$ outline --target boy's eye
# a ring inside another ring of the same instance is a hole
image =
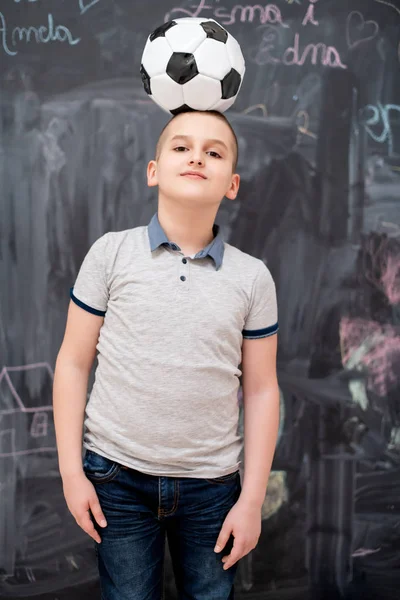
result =
[[[187,150],[188,150],[188,148],[184,146],[178,146],[173,148],[173,150],[177,152],[183,152]],[[222,158],[220,154],[215,151],[208,151],[208,154],[213,157],[216,158]]]

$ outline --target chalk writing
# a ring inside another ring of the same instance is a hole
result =
[[[165,14],[165,19],[164,17],[165,22],[169,21],[175,17],[179,18],[180,17],[192,17],[196,18],[202,16],[201,12],[209,10],[213,10],[213,6],[206,4],[206,0],[200,0],[199,4],[194,7],[194,12],[180,7],[176,7],[172,8],[169,12]]]
[[[17,407],[9,409],[3,409],[0,405],[0,415],[8,414],[18,412],[25,412],[52,411],[52,405],[46,405],[29,408],[25,406],[20,396],[17,392],[12,382],[9,374],[13,372],[20,372],[44,368],[48,371],[49,376],[53,379],[53,371],[48,363],[42,362],[44,363],[36,363],[27,365],[11,367],[4,367],[0,372],[0,383],[4,379],[7,383],[12,396],[15,400]]]
[[[308,43],[300,57],[300,51],[299,47],[300,41],[298,33],[295,33],[294,45],[285,50],[282,60],[283,63],[287,65],[303,65],[309,56],[311,56],[311,64],[316,65],[319,61],[323,66],[336,67],[346,69],[347,67],[342,62],[338,51],[332,46],[327,46],[323,43]]]
[[[0,32],[1,40],[0,45],[5,53],[12,57],[18,54],[18,50],[12,49],[19,43],[28,43],[33,42],[46,44],[50,42],[65,42],[73,46],[80,42],[80,38],[74,38],[70,30],[66,27],[62,25],[55,25],[53,15],[49,12],[47,26],[43,25],[36,27],[31,26],[25,27],[16,27],[9,29],[4,15],[0,11]]]
[[[81,14],[83,14],[89,10],[92,7],[100,1],[98,0],[93,0],[86,2],[84,1],[86,0],[79,0],[79,6]]]
[[[300,134],[306,135],[316,140],[318,136],[309,129],[310,120],[308,112],[304,110],[300,110],[296,116],[296,121],[298,130]]]
[[[246,109],[242,111],[244,115],[245,114],[249,114],[257,110],[261,110],[262,113],[264,117],[268,116],[268,114],[267,109],[265,105],[261,103],[262,104],[257,104],[246,108]]]
[[[352,554],[353,557],[368,556],[368,555],[376,553],[380,551],[381,549],[380,547],[375,549],[370,549],[362,547],[356,549]]]
[[[30,429],[30,438],[37,441],[40,437],[45,443],[52,440],[52,438],[46,439],[49,434],[49,418],[48,414],[52,412],[52,405],[50,404],[39,406],[27,407],[17,390],[11,378],[12,373],[18,373],[44,369],[48,376],[53,379],[53,371],[48,363],[42,363],[38,363],[12,367],[4,367],[0,372],[0,384],[4,381],[6,385],[5,390],[3,387],[0,399],[0,418],[5,419],[9,415],[13,416],[13,427],[9,429],[3,428],[0,432],[0,458],[28,455],[32,454],[52,452],[56,451],[56,447],[47,445],[40,447],[33,446],[26,448],[18,448],[17,443],[20,438],[16,433],[19,427],[25,427],[25,421],[18,421],[17,416],[33,414]]]
[[[254,50],[250,52],[250,60],[261,66],[268,64],[277,64],[281,63],[287,66],[291,66],[295,65],[299,66],[304,65],[307,61],[314,65],[319,64],[323,66],[335,68],[347,69],[347,67],[342,61],[338,50],[334,47],[321,42],[317,43],[309,43],[302,50],[300,47],[300,33],[295,33],[293,45],[280,52],[276,47],[278,38],[277,33],[272,27],[268,27],[263,33],[259,46]]]
[[[347,368],[355,368],[365,372],[367,379],[367,388],[382,397],[397,386],[399,378],[396,368],[400,355],[400,337],[397,331],[393,326],[359,318],[352,319],[343,317],[340,324],[340,334],[343,365]],[[357,356],[356,362],[353,360]]]
[[[41,437],[45,437],[48,432],[48,417],[47,413],[38,413],[38,412],[34,414],[31,426],[30,431],[31,436],[35,438]]]
[[[80,13],[83,14],[88,11],[91,7],[98,3],[101,0],[79,0],[79,5]],[[38,0],[24,0],[29,3],[34,3],[40,1]],[[15,3],[20,3],[21,0],[14,0]]]
[[[304,110],[299,110],[294,116],[297,127],[299,134],[306,135],[314,139],[317,139],[317,135],[311,131],[310,131],[308,127],[310,122],[309,114]],[[261,111],[263,117],[268,117],[268,110],[266,104],[261,103],[247,107],[247,108],[242,111],[243,114],[250,114],[256,111]]]
[[[366,254],[364,258],[364,273],[367,280],[378,289],[385,294],[390,304],[394,306],[400,303],[400,255],[398,251],[398,246],[393,245],[390,239],[386,236],[377,236],[371,235],[364,243]]]
[[[400,13],[400,9],[394,5],[389,2],[388,2],[385,0],[374,0],[377,2],[385,5],[394,9],[399,15]]]
[[[318,21],[315,20],[314,15],[314,3],[318,1],[319,0],[309,0],[310,2],[305,16],[302,22],[303,26],[310,22],[313,25],[318,26]]]
[[[348,47],[351,49],[357,46],[361,43],[369,41],[375,38],[379,32],[379,26],[377,22],[370,20],[366,21],[361,13],[357,11],[351,11],[346,20],[346,39]]]
[[[388,143],[388,154],[393,155],[393,134],[390,116],[390,112],[395,112],[400,114],[400,105],[390,104],[382,105],[379,101],[376,106],[371,104],[366,106],[363,111],[365,113],[367,112],[371,113],[364,124],[366,130],[373,140],[379,143]],[[382,131],[380,133],[376,133],[371,127],[378,124],[382,127]]]
[[[283,18],[280,10],[278,6],[274,4],[258,5],[236,5],[231,9],[227,9],[221,5],[217,7],[206,3],[206,0],[199,0],[198,4],[193,6],[193,10],[189,10],[178,7],[172,8],[164,17],[165,22],[180,16],[193,17],[203,16],[203,13],[211,11],[215,19],[219,21],[221,25],[229,26],[237,22],[248,23],[256,22],[262,25],[266,23],[277,24],[283,27],[289,27],[283,22]]]
[[[387,263],[381,279],[386,295],[389,301],[392,305],[396,305],[400,303],[400,259],[390,254],[387,258]]]

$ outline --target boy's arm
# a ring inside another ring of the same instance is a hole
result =
[[[279,426],[280,401],[276,370],[277,334],[259,339],[243,339],[242,352],[242,374],[244,418],[244,476],[240,500],[260,509],[265,499],[266,490],[276,445]]]
[[[96,353],[96,348],[100,330],[105,318],[90,313],[84,310],[71,301],[69,307],[65,335],[57,357],[55,371],[53,391],[53,402],[54,418],[60,471],[62,478],[82,473],[82,440],[84,416],[87,397],[87,388],[89,375]]]
[[[256,546],[261,532],[261,511],[265,496],[278,434],[279,422],[279,391],[276,374],[277,334],[262,338],[243,338],[242,350],[243,397],[244,413],[244,475],[240,497],[227,516],[218,537],[214,551],[219,553],[225,546],[231,534],[234,538],[233,546],[230,553],[222,557],[223,569],[228,569]]]

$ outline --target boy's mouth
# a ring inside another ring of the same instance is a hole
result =
[[[180,174],[182,175],[180,176],[187,176],[191,178],[198,179],[207,179],[205,175],[197,171],[188,171]]]

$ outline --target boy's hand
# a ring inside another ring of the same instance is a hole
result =
[[[236,563],[239,559],[248,554],[251,550],[255,548],[261,533],[261,507],[254,507],[239,499],[230,511],[226,517],[217,540],[214,552],[221,552],[232,534],[234,538],[233,547],[230,553],[222,558],[224,565],[224,570],[228,569]]]
[[[98,499],[94,486],[88,479],[83,471],[82,472],[72,476],[63,477],[63,488],[65,500],[70,511],[79,526],[91,537],[98,543],[101,543],[101,539],[93,524],[90,514],[90,511],[99,526],[105,527],[107,524]]]

